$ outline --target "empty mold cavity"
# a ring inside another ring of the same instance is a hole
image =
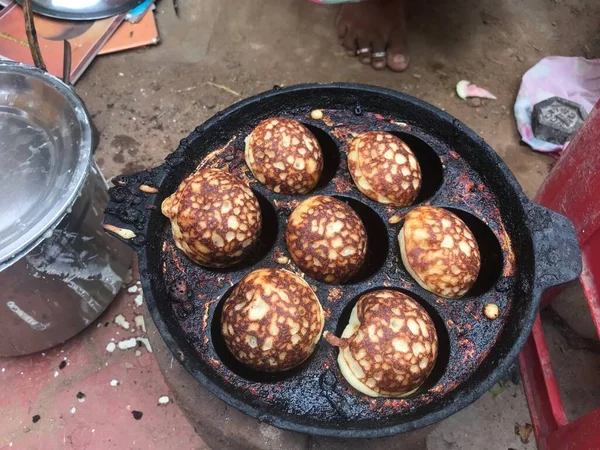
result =
[[[367,237],[367,249],[364,263],[358,273],[345,284],[351,284],[363,281],[376,273],[383,265],[387,257],[389,249],[388,229],[386,225],[377,213],[371,208],[365,204],[357,200],[351,198],[339,196],[333,196],[349,205],[358,215],[365,226]]]
[[[316,188],[320,188],[326,186],[336,175],[340,162],[340,152],[336,143],[332,137],[325,131],[313,125],[303,123],[315,137],[319,143],[323,154],[323,170],[318,182]]]
[[[458,216],[469,228],[473,234],[477,242],[481,257],[481,265],[478,277],[474,284],[464,297],[475,297],[483,294],[493,287],[501,275],[503,268],[503,254],[501,246],[496,236],[489,226],[480,219],[473,215],[463,210],[452,208],[445,208]]]
[[[412,394],[408,397],[415,397],[425,392],[437,384],[444,374],[448,365],[450,354],[450,341],[448,332],[444,322],[434,307],[417,295],[407,290],[393,287],[382,287],[371,289],[361,293],[348,302],[342,311],[336,327],[335,335],[341,337],[344,330],[349,322],[351,313],[356,304],[361,297],[366,294],[378,290],[394,290],[405,294],[422,306],[427,312],[434,323],[438,339],[438,355],[434,366],[431,372],[423,384]],[[340,375],[340,380],[345,378]]]
[[[280,372],[265,372],[256,370],[247,366],[236,359],[230,351],[226,344],[221,331],[221,317],[224,304],[228,297],[233,293],[235,286],[233,286],[223,295],[214,312],[211,324],[211,340],[216,354],[225,367],[235,374],[249,381],[262,382],[276,382],[281,381],[302,371],[311,361],[318,349],[318,344],[311,355],[300,365],[292,369]]]
[[[417,197],[413,203],[415,205],[433,197],[438,191],[443,184],[444,172],[440,158],[430,145],[421,139],[411,134],[394,130],[388,132],[399,138],[407,144],[414,154],[418,161],[421,169],[422,177],[422,181],[421,188]]]

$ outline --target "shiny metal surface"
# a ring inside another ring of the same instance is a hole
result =
[[[121,285],[132,258],[132,252],[128,247],[105,234],[102,225],[102,214],[108,203],[107,184],[92,159],[92,127],[84,105],[71,88],[55,77],[32,67],[17,63],[0,61],[0,193],[0,356],[14,356],[42,350],[63,342],[77,333],[99,316],[114,298]]]
[[[143,2],[145,0],[32,0],[32,7],[35,13],[59,19],[74,20],[92,20],[104,18],[126,12]],[[18,4],[22,4],[22,0],[17,0]]]
[[[12,265],[0,272],[0,285],[2,289],[0,296],[0,356],[16,356],[44,350],[65,341],[82,330],[99,316],[111,302],[120,288],[131,262],[132,252],[126,245],[106,234],[102,227],[102,216],[108,202],[108,196],[105,181],[93,163],[80,195],[73,206],[55,229],[34,248]]]
[[[0,269],[14,260],[37,243],[62,217],[75,200],[87,176],[91,157],[91,147],[92,135],[90,121],[82,103],[72,90],[58,79],[39,70],[23,64],[0,61],[0,169],[0,254]]]

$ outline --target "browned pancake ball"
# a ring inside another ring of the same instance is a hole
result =
[[[405,294],[391,290],[378,290],[363,295],[352,310],[350,320],[340,339],[327,335],[327,339],[333,344],[340,347],[338,362],[341,371],[346,380],[356,389],[365,394],[374,397],[403,397],[414,393],[425,381],[434,367],[438,353],[438,340],[436,330],[431,318],[422,306]]]
[[[437,295],[450,298],[459,298],[466,294],[478,277],[481,259],[478,245],[472,233],[465,223],[457,216],[444,208],[430,207],[419,207],[412,210],[406,215],[404,224],[398,236],[402,260],[407,270],[422,287]]]
[[[418,161],[407,144],[397,137],[389,133],[381,132],[365,132],[359,134],[351,141],[348,154],[348,165],[350,173],[356,185],[360,191],[373,200],[383,204],[387,204],[400,207],[412,204],[418,195],[421,185],[421,171]]]
[[[323,168],[323,156],[319,143],[313,134],[302,124],[292,119],[278,117],[265,120],[260,123],[246,139],[245,156],[246,163],[258,181],[276,193],[291,194],[304,194],[308,192],[317,184]]]
[[[215,169],[202,169],[195,172],[184,180],[179,186],[176,192],[162,202],[162,213],[170,219],[175,244],[191,259],[202,266],[219,268],[229,266],[240,261],[247,255],[258,238],[262,220],[259,204],[253,192],[243,182],[226,171]]]
[[[293,260],[303,272],[313,278],[330,283],[341,283],[348,280],[358,272],[365,259],[367,244],[367,237],[364,225],[354,210],[345,203],[332,197],[318,195],[307,199],[300,203],[290,216],[286,231],[286,241],[288,250]]]
[[[245,276],[224,303],[221,320],[221,331],[227,346],[236,359],[248,366],[259,371],[277,372],[291,369],[299,365],[311,355],[320,338],[324,323],[324,315],[323,310],[314,292],[303,279],[283,269],[259,269]]]

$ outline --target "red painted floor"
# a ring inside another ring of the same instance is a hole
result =
[[[135,325],[135,317],[142,314],[144,306],[135,303],[136,294],[123,291],[99,320],[82,333],[66,343],[39,354],[15,358],[0,358],[0,449],[52,450],[57,449],[95,450],[116,449],[205,449],[209,448],[195,432],[178,407],[171,399],[165,404],[159,404],[159,398],[170,395],[154,357],[145,346],[107,351],[107,345],[112,342],[116,343],[132,337],[145,337],[145,331]],[[114,318],[121,313],[129,324],[128,330],[114,323]]]

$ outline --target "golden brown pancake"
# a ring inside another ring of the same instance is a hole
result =
[[[262,121],[246,139],[245,156],[246,163],[258,181],[276,193],[289,194],[303,194],[308,192],[317,184],[323,168],[323,156],[319,143],[313,134],[302,124],[292,119],[278,117]]]
[[[291,369],[299,365],[311,355],[320,338],[324,323],[324,313],[317,297],[308,284],[301,278],[284,269],[259,269],[245,276],[224,303],[221,320],[221,331],[227,346],[236,359],[255,370],[277,372]]]
[[[412,204],[417,196],[421,186],[421,171],[418,161],[406,143],[399,138],[389,133],[372,131],[358,134],[350,143],[348,155],[348,167],[353,180],[360,191],[373,200],[383,204],[387,204],[400,207]]]
[[[327,335],[328,341],[340,347],[338,362],[341,371],[346,380],[356,389],[365,394],[374,397],[403,397],[412,394],[420,387],[430,374],[435,364],[438,352],[438,341],[435,326],[424,308],[405,294],[391,290],[376,290],[363,295],[352,310],[350,320],[340,339]]]
[[[176,192],[162,202],[162,213],[170,219],[174,239],[177,246],[191,259],[198,264],[209,267],[226,267],[241,261],[250,251],[258,238],[262,222],[259,204],[253,192],[240,180],[224,170],[214,169],[202,169],[193,173],[180,184]]]
[[[450,298],[459,298],[466,294],[475,282],[479,273],[481,261],[478,245],[472,233],[465,223],[457,216],[444,208],[432,207],[416,207],[406,215],[404,224],[398,236],[402,261],[407,270],[411,275],[422,287],[435,294]]]
[[[367,244],[367,237],[365,228],[360,218],[353,209],[344,202],[328,196],[318,195],[305,200],[297,206],[290,216],[286,230],[286,241],[288,250],[293,260],[303,272],[313,278],[330,283],[341,283],[346,281],[358,272],[365,259]]]

